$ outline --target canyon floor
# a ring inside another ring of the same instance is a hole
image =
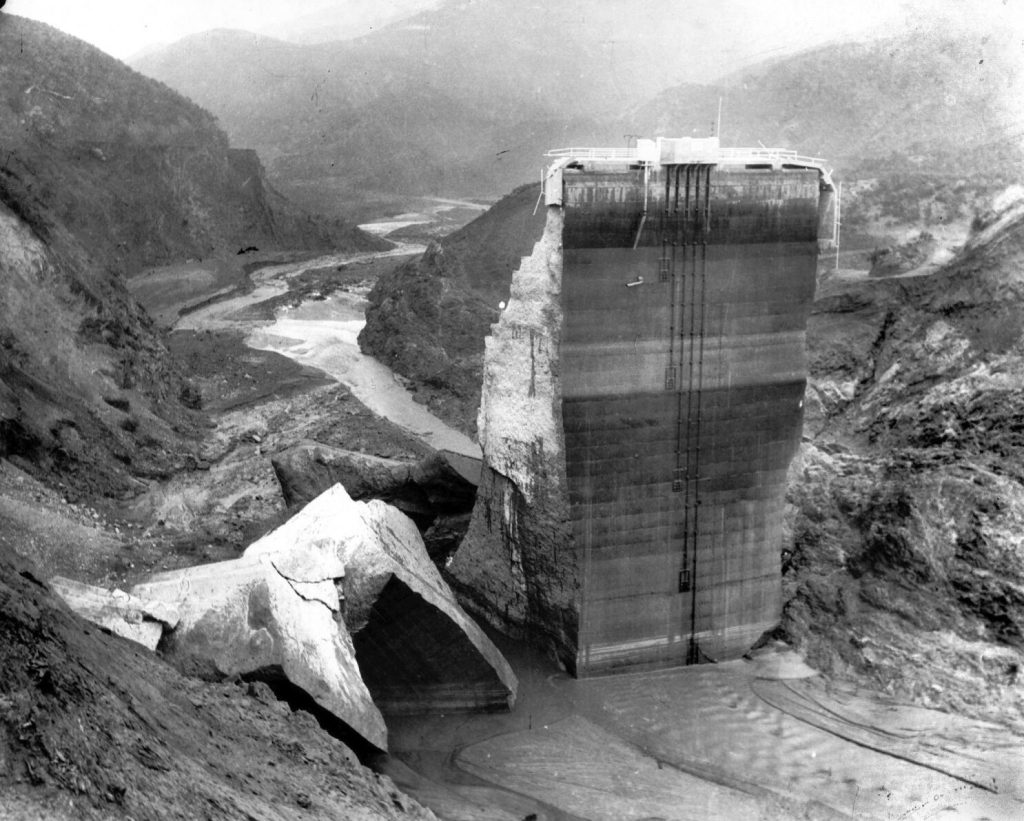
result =
[[[531,650],[497,638],[520,679],[519,703],[510,714],[389,716],[392,755],[373,764],[408,795],[443,819],[644,819],[937,818],[1012,819],[1024,817],[1024,738],[1001,724],[903,704],[872,691],[819,675],[787,646],[772,642],[743,660],[725,664],[577,681]],[[181,270],[152,271],[132,284],[151,312],[175,328],[169,339],[200,385],[211,426],[203,435],[202,458],[192,468],[123,500],[80,501],[45,486],[9,462],[0,460],[0,546],[29,554],[38,569],[21,573],[18,584],[55,574],[122,588],[157,570],[229,558],[287,515],[269,456],[306,439],[392,458],[415,458],[435,447],[472,450],[473,444],[430,417],[404,382],[360,355],[355,342],[363,296],[378,274],[414,248],[391,254],[271,260],[252,268],[251,288],[219,273],[215,263],[189,263],[194,292],[184,301],[163,286]],[[52,792],[51,817],[75,817],[83,806],[135,807],[137,817],[309,817],[314,813],[351,812],[337,796],[339,778],[366,779],[376,804],[355,817],[428,817],[386,781],[351,766],[350,756],[302,713],[292,713],[257,686],[186,679],[159,660],[61,615],[52,617],[66,646],[86,650],[85,670],[104,668],[104,641],[147,681],[152,704],[123,733],[87,743],[71,732],[65,745],[38,740],[26,727],[24,780],[0,808],[21,818],[19,799],[31,786]],[[101,744],[128,745],[106,784],[99,786],[87,764]],[[58,721],[44,711],[60,708],[72,717],[89,710],[86,699],[38,697],[32,727]],[[198,793],[188,779],[223,755],[204,777],[219,799],[194,816],[186,804]],[[188,716],[175,722],[156,707],[183,699]],[[147,772],[157,773],[160,788],[143,800]],[[77,761],[84,788],[67,774]],[[61,666],[56,656],[32,672]],[[12,716],[20,705],[0,703]]]

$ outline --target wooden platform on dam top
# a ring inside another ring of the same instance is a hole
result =
[[[578,675],[734,658],[777,623],[781,604],[780,556],[786,470],[800,440],[805,373],[804,328],[814,292],[821,208],[821,176],[816,169],[721,168],[703,164],[614,167],[595,162],[562,171],[563,246],[560,368],[565,458],[572,532],[580,564]]]

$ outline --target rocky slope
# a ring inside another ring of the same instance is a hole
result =
[[[232,257],[243,247],[327,247],[374,242],[360,233],[317,221],[290,206],[266,184],[258,157],[251,151],[232,150],[212,116],[163,86],[136,73],[96,49],[44,25],[0,13],[0,230],[0,454],[40,473],[51,474],[79,490],[116,495],[132,492],[135,476],[162,475],[184,464],[193,445],[187,443],[199,420],[192,412],[198,398],[178,369],[146,314],[124,289],[123,277],[146,265],[224,253]]]
[[[26,564],[0,550],[0,660],[6,673],[0,680],[0,816],[7,818],[85,819],[133,818],[164,819],[308,818],[312,816],[367,820],[408,818],[433,819],[434,815],[400,793],[389,780],[361,767],[350,750],[319,727],[313,716],[276,700],[267,684],[235,682],[214,685],[185,677],[136,644],[109,634],[75,617]]]
[[[359,338],[360,347],[415,383],[426,404],[446,422],[467,432],[475,430],[482,375],[484,339],[499,314],[498,303],[507,299],[512,274],[522,258],[530,254],[544,227],[545,208],[533,212],[539,190],[535,184],[518,188],[470,224],[429,247],[424,255],[379,278],[368,298],[367,323]]]
[[[1024,557],[1020,537],[1024,513],[1024,480],[1019,412],[1024,361],[1024,327],[1020,318],[1024,287],[1024,200],[1013,190],[977,226],[977,232],[954,260],[934,274],[917,277],[825,282],[810,321],[811,380],[807,398],[806,442],[791,474],[792,549],[783,557],[788,601],[781,630],[820,669],[841,677],[852,677],[916,702],[1024,724],[1024,704],[1018,684],[1024,657]]]

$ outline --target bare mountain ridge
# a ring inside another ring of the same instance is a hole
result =
[[[266,183],[258,158],[250,151],[232,149],[212,116],[170,89],[139,74],[87,44],[33,21],[0,13],[0,203],[0,455],[20,461],[28,469],[57,476],[84,490],[119,495],[134,487],[133,475],[160,474],[188,460],[189,434],[199,422],[189,407],[196,399],[149,318],[125,289],[123,277],[145,266],[236,251],[244,247],[335,247],[344,243],[374,243],[363,234],[313,219],[281,199]]]

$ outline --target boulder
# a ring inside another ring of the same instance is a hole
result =
[[[343,616],[353,640],[362,677],[378,705],[386,712],[421,712],[437,710],[509,709],[514,702],[517,686],[515,675],[496,647],[458,605],[453,594],[430,559],[414,522],[400,511],[380,501],[360,502],[353,500],[340,483],[315,499],[290,521],[252,545],[245,554],[246,561],[291,554],[290,544],[312,541],[333,552],[337,560],[344,565]]]
[[[152,651],[156,649],[165,627],[173,629],[180,620],[176,608],[158,600],[144,599],[131,595],[123,590],[102,588],[59,576],[49,579],[49,585],[75,613],[117,635],[143,645]]]
[[[333,547],[327,526],[298,516],[275,532],[282,549],[247,554],[238,559],[158,574],[133,589],[133,594],[175,605],[182,619],[163,644],[169,657],[194,658],[210,663],[224,676],[240,675],[284,685],[286,695],[304,705],[311,699],[329,724],[335,718],[377,750],[387,750],[387,734],[383,719],[360,676],[352,642],[343,622],[336,581],[344,575],[344,566]]]
[[[480,470],[480,462],[464,455],[439,450],[416,462],[387,459],[310,442],[304,442],[272,457],[272,463],[287,505],[297,507],[308,503],[335,484],[341,483],[352,498],[358,500],[378,499],[393,505],[414,520],[419,527],[429,554],[437,562],[443,562],[455,549],[465,534],[475,499]]]
[[[399,461],[331,447],[313,442],[304,442],[272,457],[272,463],[288,507],[305,505],[338,482],[343,484],[349,496],[356,500],[379,499],[394,505],[410,516],[430,516],[471,511],[475,496],[475,482],[451,464],[451,460],[439,451],[417,462]]]

